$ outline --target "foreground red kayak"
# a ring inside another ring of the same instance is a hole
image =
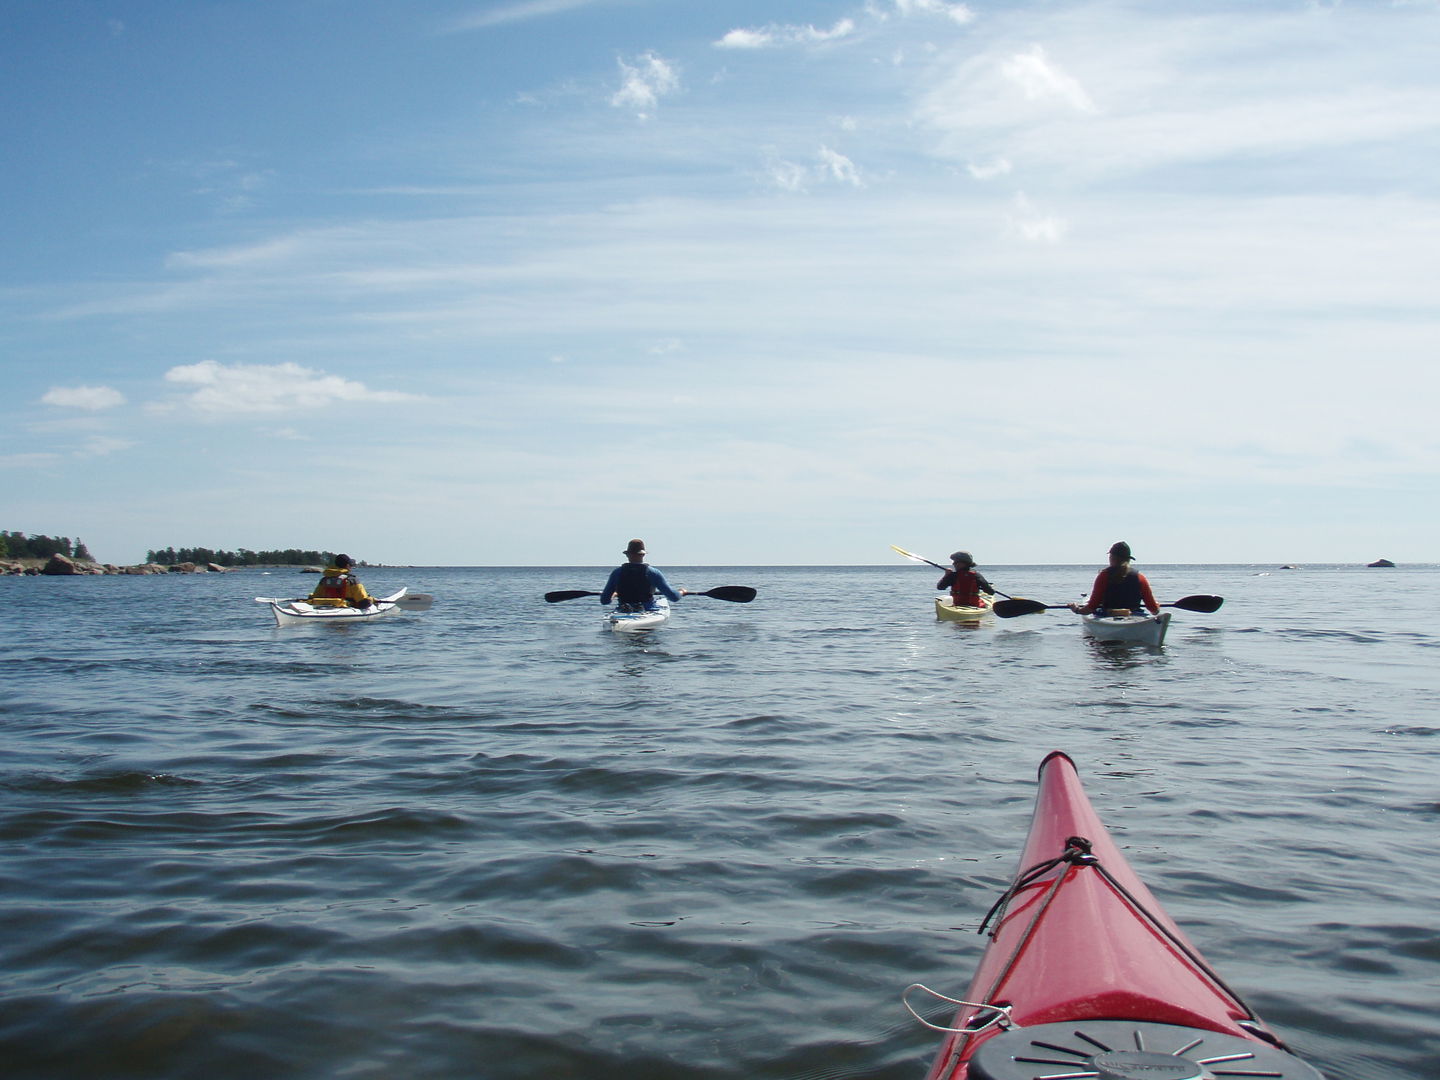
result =
[[[991,938],[965,1000],[943,999],[960,1005],[928,1080],[1215,1080],[1264,1077],[1273,1080],[1323,1080],[1320,1073],[1294,1056],[1207,964],[1127,864],[1086,797],[1070,757],[1054,751],[1039,766],[1040,785],[1032,825],[1016,879],[984,921]],[[905,994],[921,991],[942,997],[916,983]]]

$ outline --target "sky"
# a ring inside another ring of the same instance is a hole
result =
[[[638,536],[656,565],[883,564],[895,543],[939,561],[963,547],[985,564],[1101,563],[1111,542],[1126,539],[1144,563],[1439,561],[1440,487],[1440,1],[736,0],[15,0],[0,8],[0,231],[0,529],[81,539],[99,561],[137,563],[154,547],[342,550],[374,564],[607,566]]]

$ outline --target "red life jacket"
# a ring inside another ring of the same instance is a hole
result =
[[[973,569],[953,570],[954,576],[951,587],[951,595],[953,603],[957,606],[972,607],[980,607],[980,595],[977,575]]]

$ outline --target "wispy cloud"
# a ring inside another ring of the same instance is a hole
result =
[[[89,438],[77,447],[75,451],[75,456],[88,458],[103,457],[129,449],[136,445],[135,441],[130,439],[96,435]]]
[[[1020,192],[1013,201],[1009,222],[1016,233],[1025,241],[1055,244],[1064,239],[1068,226],[1064,218],[1041,212],[1027,196]]]
[[[272,413],[323,409],[342,404],[401,402],[414,399],[413,395],[397,392],[371,390],[361,383],[291,363],[272,365],[226,365],[209,360],[170,369],[165,375],[166,381],[187,389],[180,402],[158,407],[167,411],[179,406],[205,414]]]
[[[622,76],[622,87],[610,98],[610,103],[618,108],[633,109],[640,118],[646,119],[653,115],[660,98],[678,90],[680,85],[678,73],[673,65],[654,53],[645,53],[633,64],[626,63],[623,59],[618,61]]]
[[[819,184],[836,183],[861,188],[866,185],[860,170],[851,158],[823,145],[816,153],[814,162],[806,164],[785,159],[774,160],[766,167],[765,182],[770,186],[785,192],[802,193]]]
[[[117,407],[124,404],[126,400],[123,394],[111,387],[103,386],[80,385],[72,387],[53,387],[42,396],[41,401],[46,404],[59,407],[80,409],[90,411],[101,411]]]
[[[444,32],[456,33],[527,21],[561,13],[594,4],[598,0],[521,0],[521,2],[501,6],[455,18],[443,27]]]
[[[856,32],[856,25],[853,19],[842,18],[827,30],[808,25],[782,25],[772,24],[762,28],[743,28],[732,30],[715,42],[716,47],[728,49],[759,49],[792,46],[801,46],[825,44],[851,36]]]
[[[1009,174],[1013,167],[1010,161],[1003,157],[997,157],[986,162],[978,163],[972,162],[967,164],[967,170],[974,179],[984,181],[991,180]]]

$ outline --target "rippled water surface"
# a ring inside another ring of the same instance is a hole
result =
[[[1440,1070],[1440,841],[1439,567],[1147,567],[1161,599],[1212,591],[1228,598],[1215,615],[1178,612],[1163,650],[1091,643],[1066,612],[964,626],[933,620],[933,570],[907,565],[857,568],[665,568],[676,585],[754,584],[753,605],[686,597],[668,626],[634,638],[602,632],[595,599],[545,606],[546,589],[600,587],[604,571],[577,569],[371,569],[371,591],[402,584],[437,597],[434,609],[357,625],[276,627],[254,595],[303,591],[310,579],[288,572],[142,578],[1,578],[0,791],[0,1069],[12,1077],[382,1078],[917,1078],[940,1040],[903,1012],[898,993],[912,980],[961,993],[979,957],[978,921],[1016,867],[1043,753],[1064,748],[1134,867],[1220,971],[1301,1054],[1335,1080],[1432,1080]],[[985,567],[1000,589],[1054,603],[1079,597],[1092,567]]]

